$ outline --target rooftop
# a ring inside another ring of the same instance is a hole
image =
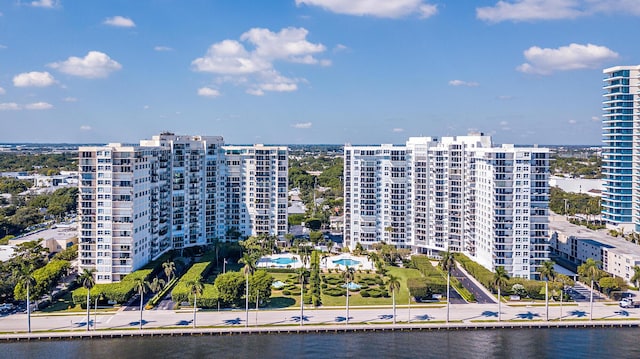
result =
[[[587,228],[569,223],[564,216],[554,214],[550,214],[550,231],[560,233],[566,236],[570,236],[584,240],[588,240],[591,244],[598,245],[598,244],[592,242],[597,242],[601,246],[609,248],[610,252],[633,255],[640,257],[640,245],[632,243],[618,237],[613,237],[608,234],[608,230],[604,229],[595,231]]]

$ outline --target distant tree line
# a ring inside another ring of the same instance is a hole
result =
[[[47,175],[53,175],[58,174],[62,170],[77,170],[77,152],[64,152],[66,153],[46,154],[27,154],[5,153],[0,153],[0,172],[23,171],[31,173],[37,173]]]
[[[587,159],[574,157],[564,157],[554,156],[552,162],[551,160],[550,169],[551,173],[557,175],[568,175],[572,177],[588,178],[595,179],[602,178],[601,168],[602,164],[602,159],[597,156],[588,157]]]
[[[50,194],[43,194],[30,197],[25,197],[21,196],[15,199],[13,204],[6,206],[0,208],[0,241],[7,242],[7,236],[15,236],[20,234],[29,227],[43,222],[48,218],[59,218],[68,213],[74,213],[77,209],[78,188],[74,187],[68,187],[59,189]]]

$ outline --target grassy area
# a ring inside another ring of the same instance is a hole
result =
[[[270,308],[277,308],[298,307],[300,304],[300,286],[295,274],[283,273],[271,273],[275,281],[280,281],[288,285],[281,290],[272,289],[272,295]],[[396,304],[401,305],[407,305],[409,298],[409,293],[406,282],[408,278],[421,277],[421,273],[417,270],[394,267],[387,267],[387,273],[396,276],[401,284],[400,289],[396,294]],[[364,297],[360,295],[360,291],[350,291],[350,306],[359,306],[392,305],[392,299],[390,292],[388,297]],[[384,284],[369,285],[370,288],[377,288],[381,289],[386,288],[386,279],[377,274],[371,273],[356,273],[354,282],[358,283],[366,281],[371,282],[378,278],[378,284],[382,280]],[[344,306],[346,301],[346,295],[336,296],[331,296],[323,293],[321,298],[323,306]],[[325,274],[321,275],[334,278],[338,278],[342,275],[338,273]],[[343,282],[337,284],[329,285],[327,287],[339,287]],[[308,285],[304,289],[306,290],[310,289]]]
[[[69,291],[65,295],[59,298],[53,303],[45,308],[38,312],[45,313],[74,313],[81,312],[86,313],[86,309],[81,308],[81,306],[73,303],[72,295]],[[98,309],[98,312],[107,312],[116,310],[118,308],[108,308],[104,309]],[[91,310],[92,314],[94,310],[92,305]]]

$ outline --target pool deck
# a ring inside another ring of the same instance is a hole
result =
[[[102,339],[136,337],[194,336],[262,335],[277,334],[335,333],[370,332],[442,331],[514,329],[586,328],[640,328],[640,320],[632,321],[590,321],[536,322],[494,322],[472,323],[447,323],[362,324],[308,325],[242,327],[231,327],[173,328],[163,329],[78,331],[21,333],[0,334],[0,342],[35,341],[39,340]]]

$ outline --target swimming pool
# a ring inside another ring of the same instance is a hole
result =
[[[361,262],[359,261],[347,258],[343,258],[341,259],[332,261],[332,263],[337,264],[335,265],[352,266],[356,266],[361,264]]]
[[[288,265],[297,262],[297,258],[293,257],[281,257],[277,258],[270,258],[268,259],[270,263],[274,263],[280,265]]]

